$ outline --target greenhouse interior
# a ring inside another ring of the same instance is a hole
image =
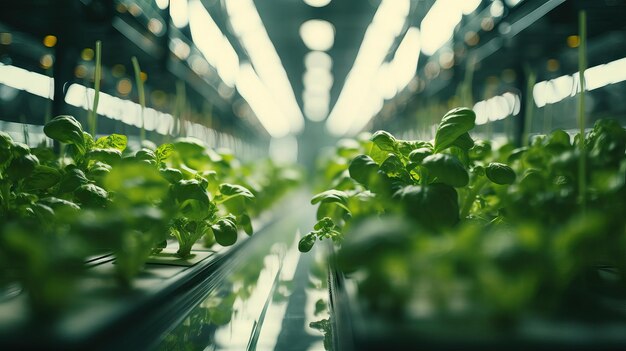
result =
[[[0,11],[0,350],[105,350],[626,350],[626,0],[3,0]]]

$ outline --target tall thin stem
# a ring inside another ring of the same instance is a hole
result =
[[[138,60],[134,55],[131,59],[134,70],[135,75],[135,79],[138,91],[140,106],[141,104],[141,126],[140,139],[141,141],[145,140],[145,123],[144,119],[145,101],[145,93],[144,88],[143,81],[141,77],[141,72]]]
[[[585,92],[586,88],[585,77],[585,71],[587,67],[587,51],[586,47],[587,27],[586,11],[582,10],[579,13],[579,17],[580,43],[578,51],[579,59],[579,86],[580,90],[579,97],[579,115],[578,117],[580,138],[579,143],[580,148],[579,167],[578,171],[579,175],[579,183],[580,205],[584,214],[586,210],[586,161],[585,138],[585,128],[586,124],[585,117]]]
[[[95,57],[96,59],[95,67],[94,86],[94,99],[92,108],[89,120],[90,127],[90,131],[95,140],[96,136],[97,128],[97,112],[99,100],[100,86],[102,69],[101,58],[101,41],[97,40],[96,43]]]

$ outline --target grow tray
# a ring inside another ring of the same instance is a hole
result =
[[[606,314],[601,313],[589,319],[575,317],[577,311],[559,318],[549,319],[530,316],[521,318],[514,326],[507,328],[477,320],[443,320],[434,318],[408,321],[383,316],[366,309],[360,301],[356,281],[342,273],[331,260],[329,267],[329,281],[332,329],[334,349],[339,350],[425,349],[432,350],[556,350],[613,350],[626,348],[626,298],[609,298],[590,291],[584,293],[594,308],[604,306]]]
[[[190,310],[230,272],[229,268],[241,253],[242,249],[267,235],[265,228],[282,216],[278,215],[294,205],[294,201],[300,201],[297,196],[289,196],[255,221],[256,234],[249,238],[241,237],[234,246],[207,249],[196,243],[192,251],[194,255],[190,260],[179,260],[171,254],[176,251],[175,243],[160,256],[151,257],[144,269],[133,282],[132,288],[123,288],[116,284],[114,273],[115,258],[108,254],[91,257],[86,263],[87,273],[80,279],[75,297],[69,307],[53,317],[45,318],[32,316],[29,312],[26,295],[14,287],[0,303],[0,349],[129,349],[143,349]]]

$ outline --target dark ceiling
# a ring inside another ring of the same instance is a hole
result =
[[[82,48],[91,47],[97,38],[105,39],[103,64],[111,66],[123,62],[131,72],[129,57],[136,54],[150,75],[149,83],[173,94],[174,79],[184,79],[189,86],[188,95],[199,108],[206,101],[212,101],[215,117],[222,127],[240,133],[260,134],[260,126],[250,121],[243,121],[234,114],[232,107],[238,98],[217,94],[219,85],[203,80],[183,65],[171,66],[178,61],[169,53],[167,40],[152,35],[146,28],[147,16],[130,16],[128,9],[120,10],[119,3],[137,4],[155,9],[154,0],[23,0],[3,3],[0,8],[0,32],[7,30],[16,31],[33,39],[16,42],[9,48],[0,46],[0,56],[8,54],[24,66],[35,71],[43,71],[39,66],[39,58],[46,49],[41,44],[41,37],[52,32],[68,38],[73,50],[69,55],[77,55]],[[475,91],[484,89],[485,80],[507,69],[518,69],[527,63],[537,68],[540,79],[550,78],[551,74],[569,74],[576,69],[576,51],[565,46],[565,37],[577,33],[577,11],[583,7],[589,12],[590,64],[597,64],[625,56],[626,0],[524,0],[516,8],[508,9],[493,30],[480,32],[481,42],[473,48],[468,46],[462,41],[471,17],[465,18],[455,33],[455,48],[465,53],[484,49],[491,39],[498,43],[496,51],[481,62],[475,74]],[[300,25],[308,19],[321,19],[331,22],[336,30],[334,45],[328,52],[333,59],[332,74],[334,79],[331,91],[330,109],[334,105],[354,62],[367,27],[371,22],[381,0],[333,0],[327,6],[316,8],[307,5],[301,0],[254,0],[256,7],[271,40],[284,66],[298,103],[302,109],[304,57],[308,51],[299,34]],[[424,78],[423,67],[430,61],[437,61],[437,56],[430,57],[421,56],[417,75],[426,83],[422,90],[410,92],[409,96],[402,96],[387,102],[392,105],[402,101],[388,117],[400,122],[420,106],[418,101],[435,96],[443,100],[455,94],[455,89],[464,76],[466,56],[456,56],[456,65],[445,75],[429,80]],[[553,9],[534,21],[529,27],[514,37],[507,37],[498,31],[498,24],[527,16],[540,7],[551,3],[558,4]],[[223,0],[202,0],[204,5],[244,61],[246,54],[229,27]],[[411,11],[405,29],[410,25],[418,26],[434,0],[411,0]],[[545,61],[550,58],[560,58],[562,65],[558,72],[545,72]],[[129,26],[125,34],[111,24],[121,17]],[[172,29],[167,35],[190,35],[186,29],[178,30]],[[484,0],[477,13],[483,13],[491,2]],[[168,12],[156,10],[166,20]],[[393,55],[398,40],[387,54]]]

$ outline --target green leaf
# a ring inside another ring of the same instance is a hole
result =
[[[57,211],[62,210],[78,211],[80,208],[76,203],[66,200],[54,197],[47,197],[40,200],[40,202],[48,206]]]
[[[459,137],[465,133],[469,132],[475,125],[475,114],[470,108],[456,108],[445,114],[436,132],[434,147],[435,152],[440,152],[453,144],[456,140]]]
[[[112,168],[110,165],[102,162],[95,162],[94,164],[89,167],[87,174],[86,174],[88,179],[95,180],[99,180],[109,174]]]
[[[61,173],[57,169],[50,167],[42,165],[37,165],[34,170],[31,174],[24,182],[24,187],[26,191],[35,190],[46,189],[51,187],[55,185],[60,181],[61,177]]]
[[[372,179],[378,171],[379,167],[377,163],[370,157],[366,155],[359,155],[353,159],[349,167],[349,171],[350,177],[354,179],[361,184],[368,187]]]
[[[155,153],[151,150],[147,149],[141,149],[136,152],[135,157],[138,160],[149,161],[150,163],[155,162],[156,162],[156,157]]]
[[[221,201],[225,201],[231,198],[240,196],[249,199],[254,199],[254,195],[246,188],[240,185],[225,183],[219,184],[219,191],[223,197]]]
[[[311,200],[311,204],[316,204],[321,202],[326,203],[337,203],[347,205],[348,196],[345,192],[333,189],[331,189],[318,194],[314,196]]]
[[[298,246],[298,250],[301,252],[309,252],[312,248],[315,243],[316,239],[315,235],[311,233],[309,233],[301,238],[299,241]]]
[[[183,175],[181,171],[177,169],[173,168],[161,168],[163,169],[159,169],[159,171],[162,177],[171,183],[176,183],[181,180],[183,179]]]
[[[89,183],[89,181],[85,175],[83,171],[77,168],[73,167],[74,168],[66,168],[66,172],[62,175],[59,187],[59,191],[62,193],[72,192],[81,185]]]
[[[85,184],[78,187],[74,192],[74,194],[81,204],[92,207],[101,207],[105,206],[108,201],[108,195],[107,191],[100,187],[94,184]]]
[[[235,220],[235,216],[230,215],[229,216],[222,218],[215,224],[211,226],[217,243],[223,246],[229,246],[234,244],[237,240],[237,229]]]
[[[397,140],[397,148],[400,153],[406,157],[409,157],[409,154],[414,150],[420,148],[430,148],[432,151],[432,146],[425,142],[419,141],[418,141]]]
[[[488,165],[485,171],[487,177],[494,183],[503,185],[506,184],[514,184],[516,177],[516,175],[512,168],[505,164],[493,162]]]
[[[91,160],[98,161],[111,165],[115,165],[121,160],[122,154],[120,150],[113,148],[109,148],[103,149],[99,148],[95,148],[86,153],[86,157]]]
[[[148,204],[152,205],[163,200],[170,190],[169,183],[161,177],[157,169],[150,165],[130,158],[127,162],[122,162],[111,169],[111,171],[104,177],[103,182],[106,189],[115,193],[116,205],[124,207],[132,207],[138,204]]]
[[[201,141],[195,138],[187,137],[177,138],[172,145],[175,150],[180,154],[185,156],[192,157],[197,154],[202,154],[206,149],[205,144]]]
[[[77,146],[81,150],[85,152],[83,130],[81,125],[74,117],[67,115],[60,115],[49,121],[44,127],[44,133],[49,137],[62,143],[73,144]]]
[[[252,222],[250,216],[246,213],[242,214],[238,217],[238,222],[240,226],[244,231],[246,234],[251,235],[253,234],[253,229]]]
[[[14,142],[8,133],[4,132],[5,131],[0,131],[0,149],[9,149],[13,147],[14,143]]]
[[[210,201],[208,193],[198,180],[194,179],[188,180],[181,180],[177,183],[173,185],[172,189],[177,200],[182,201],[190,199],[193,199],[207,203]]]
[[[464,133],[460,135],[460,136],[456,138],[452,145],[456,146],[466,151],[470,149],[474,146],[474,141],[471,137],[469,133]]]
[[[209,195],[207,191],[198,180],[194,179],[189,180],[182,180],[172,186],[172,192],[179,205],[179,210],[182,215],[192,220],[202,220],[210,217],[215,210],[214,205],[210,202]]]
[[[487,141],[482,140],[478,140],[474,142],[474,145],[468,152],[470,158],[476,160],[482,160],[488,157],[491,153],[491,144]]]
[[[438,182],[447,184],[456,187],[463,187],[467,185],[469,181],[469,176],[467,171],[458,159],[453,156],[445,154],[437,154],[426,157],[421,164],[428,170],[430,178],[436,177]]]
[[[101,149],[113,149],[118,150],[122,152],[126,149],[128,140],[127,141],[127,136],[119,134],[111,134],[111,135],[104,137],[99,138],[95,143],[95,147]]]
[[[409,157],[410,161],[417,164],[421,164],[424,159],[432,154],[432,150],[431,150],[427,148],[419,148],[414,150],[409,153]]]
[[[27,154],[13,159],[6,170],[8,177],[16,181],[22,179],[29,177],[34,171],[37,165],[39,165],[39,161],[36,156],[31,154]]]
[[[400,159],[394,153],[390,153],[386,159],[382,162],[379,168],[382,172],[384,172],[387,176],[400,179],[405,182],[411,182],[410,176],[406,170],[404,165]]]
[[[170,157],[174,150],[174,146],[171,144],[168,143],[160,145],[155,152],[157,164],[161,164],[160,163],[165,161],[166,160]]]
[[[372,135],[371,139],[374,144],[384,151],[396,151],[396,140],[394,136],[387,132],[382,130],[379,130]]]
[[[438,229],[455,225],[459,220],[459,209],[457,193],[454,188],[445,184],[438,183],[434,184],[417,186],[412,185],[404,187],[397,191],[392,197],[399,200],[404,204],[405,212],[413,219],[423,226],[429,228]]]

